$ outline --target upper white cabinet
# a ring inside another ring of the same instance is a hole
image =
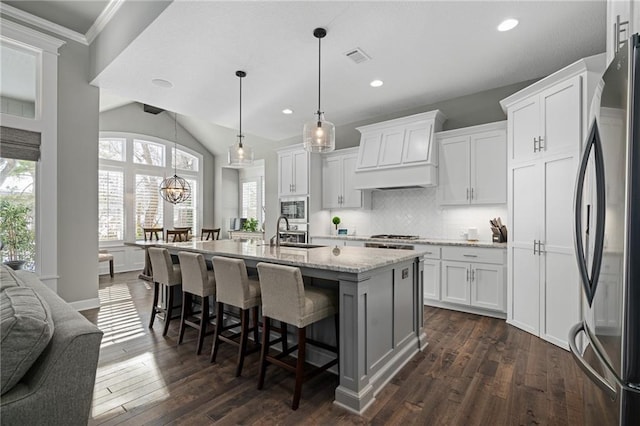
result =
[[[607,20],[606,43],[606,53],[607,65],[611,62],[614,57],[620,42],[627,40],[633,34],[640,31],[640,6],[637,1],[625,0],[607,0]]]
[[[485,204],[506,203],[507,195],[507,150],[506,121],[441,132],[436,134],[439,150],[438,183],[438,200],[441,205]]]
[[[368,189],[398,186],[432,186],[436,184],[437,149],[435,147],[435,132],[440,131],[446,118],[439,110],[433,111],[364,126],[357,128],[361,133],[361,137],[356,166],[355,187],[359,189]]]
[[[366,207],[367,200],[370,200],[370,194],[359,190],[354,189],[353,179],[355,174],[356,164],[358,156],[358,148],[353,148],[335,151],[329,154],[324,154],[322,161],[322,209],[347,208],[357,208]]]
[[[573,242],[573,202],[578,160],[589,123],[589,107],[605,64],[604,53],[581,60],[501,101],[508,117],[508,212],[510,224],[508,247],[507,306],[507,322],[564,348],[568,347],[567,341],[570,327],[579,321],[581,316],[580,307],[581,294]]]
[[[285,149],[278,151],[278,180],[279,196],[290,196],[307,195],[309,192],[309,173],[310,153],[301,148],[297,147],[295,148]]]

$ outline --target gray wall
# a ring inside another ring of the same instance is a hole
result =
[[[152,136],[171,141],[175,140],[175,135],[173,113],[163,112],[156,115],[144,112],[142,104],[132,103],[118,108],[100,113],[99,131],[128,132]],[[203,155],[203,217],[202,226],[207,227],[214,224],[214,183],[216,182],[214,157],[207,149],[184,128],[179,124],[182,118],[178,113],[178,144],[185,146]]]
[[[89,47],[68,40],[59,50],[58,67],[58,255],[58,294],[68,302],[73,302],[98,298],[98,264],[97,260],[98,242],[98,201],[97,197],[98,177],[98,150],[97,146],[98,126],[99,90],[88,83]]]

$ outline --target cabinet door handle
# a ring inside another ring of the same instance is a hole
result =
[[[544,140],[545,139],[541,136],[539,136],[538,141],[538,150],[541,152],[545,147],[542,143]]]
[[[538,149],[537,145],[538,141],[536,137],[534,137],[533,140],[533,151],[534,153],[538,151]]]
[[[475,199],[474,198],[474,189],[472,186],[471,191],[471,200]]]
[[[469,200],[469,188],[467,188],[466,191],[466,199]]]
[[[469,270],[468,268],[466,271],[466,280],[468,283],[470,275]]]
[[[536,248],[537,242],[538,241],[534,240],[533,245],[533,253],[535,256],[536,252]]]
[[[463,257],[475,258],[479,257],[477,255],[467,254],[463,254]]]
[[[475,271],[473,268],[471,271],[471,281],[473,282],[475,278]]]
[[[542,245],[544,245],[544,244],[540,242],[542,241],[538,241],[538,255],[542,255],[544,252],[542,250]]]

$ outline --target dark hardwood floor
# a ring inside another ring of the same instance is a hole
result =
[[[376,401],[362,416],[352,414],[332,404],[337,378],[329,373],[324,373],[305,384],[299,410],[290,409],[294,381],[293,375],[276,368],[269,368],[263,392],[256,389],[258,353],[251,355],[246,360],[242,377],[234,377],[236,349],[230,345],[221,346],[216,365],[208,362],[213,337],[207,337],[201,356],[195,355],[197,331],[188,328],[182,345],[176,346],[179,320],[172,322],[168,337],[162,338],[162,321],[157,321],[153,330],[147,329],[152,293],[149,283],[137,279],[137,273],[121,273],[111,279],[108,275],[99,277],[101,308],[82,313],[104,331],[96,382],[90,424],[112,425],[171,424],[198,425],[216,424],[351,425],[357,424],[480,425],[523,425],[528,424],[581,425],[595,421],[603,425],[598,403],[585,401],[582,387],[590,385],[573,361],[569,353],[496,319],[435,308],[426,308],[424,321],[429,344],[425,351],[416,355],[377,396]]]

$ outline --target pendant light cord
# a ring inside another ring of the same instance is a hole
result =
[[[176,159],[177,155],[177,112],[174,112],[174,137],[175,135],[174,142],[174,151],[172,156],[174,164],[174,176],[177,176],[177,163]]]
[[[322,38],[318,38],[319,43],[318,56],[318,109],[318,116],[320,116],[321,112],[321,42]]]
[[[239,76],[240,83],[239,88],[239,107],[240,105],[239,112],[239,147],[242,147],[242,137],[243,139],[242,130],[242,76]]]

